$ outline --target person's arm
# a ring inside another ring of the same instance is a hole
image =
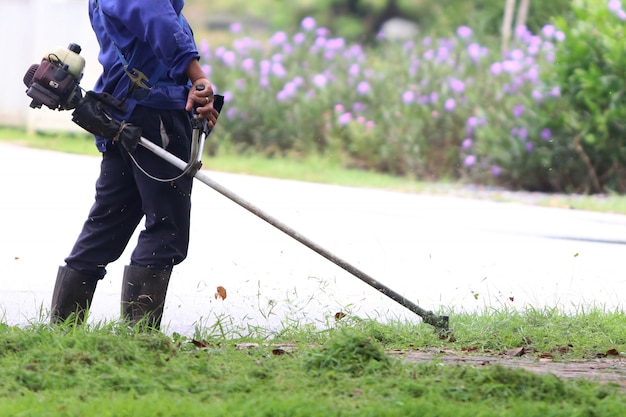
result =
[[[207,78],[198,61],[194,59],[189,64],[185,73],[192,83],[185,110],[190,111],[195,108],[196,113],[202,118],[206,118],[210,128],[214,127],[219,113],[213,108],[214,94],[213,88],[211,83]],[[204,88],[200,90],[197,89],[198,86],[203,86]]]

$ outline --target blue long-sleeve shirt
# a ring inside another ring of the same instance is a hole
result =
[[[149,107],[161,109],[181,109],[185,107],[189,88],[189,81],[184,72],[191,61],[200,58],[190,26],[181,14],[185,0],[91,0],[89,4],[89,14],[92,25],[100,46],[99,60],[104,70],[94,86],[94,92],[106,92],[121,100],[125,99],[127,111],[113,114],[121,120],[126,119],[138,103]],[[124,70],[124,64],[119,55],[120,51],[127,61],[132,58],[132,66],[143,73],[149,78],[158,72],[159,64],[163,65],[165,69],[158,82],[148,91],[146,96],[138,99],[136,94],[129,95],[131,80]],[[96,137],[96,143],[101,152],[106,149],[106,139]]]

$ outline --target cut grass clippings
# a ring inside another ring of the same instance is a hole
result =
[[[541,375],[500,365],[474,366],[445,363],[436,358],[425,362],[410,362],[386,353],[388,349],[451,349],[459,351],[470,346],[482,352],[506,350],[524,344],[534,346],[537,352],[566,343],[574,348],[560,353],[556,360],[583,358],[589,353],[610,348],[623,352],[626,345],[623,313],[590,310],[567,316],[554,310],[529,310],[523,311],[489,311],[479,314],[453,314],[456,341],[444,341],[437,338],[430,326],[418,323],[379,323],[347,316],[330,328],[281,335],[281,340],[264,337],[191,339],[178,335],[136,333],[115,323],[81,327],[68,326],[57,328],[35,324],[22,329],[0,323],[0,416],[196,416],[455,416],[622,416],[626,405],[626,394],[621,387],[582,379],[562,379],[550,374]],[[290,349],[277,348],[274,343],[289,342]]]

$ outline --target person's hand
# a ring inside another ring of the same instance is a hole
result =
[[[213,128],[216,124],[219,113],[213,106],[214,98],[214,92],[211,84],[209,80],[205,78],[200,78],[194,81],[189,93],[186,108],[187,111],[194,110],[198,117],[207,119],[207,121],[209,128]]]

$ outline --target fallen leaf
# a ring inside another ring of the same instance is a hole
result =
[[[227,296],[227,293],[224,287],[220,286],[217,287],[217,291],[215,294],[215,299],[221,298],[219,299],[225,300]]]
[[[193,339],[190,343],[200,349],[206,349],[208,346],[208,342],[204,340],[200,341],[194,340]]]
[[[620,352],[615,349],[611,349],[606,352],[607,356],[620,356]]]
[[[526,352],[526,349],[523,347],[519,348],[517,348],[508,350],[505,354],[506,356],[519,357],[523,356]]]
[[[620,356],[620,353],[615,349],[611,349],[604,353],[598,353],[592,356],[594,358],[605,358],[609,356]]]

